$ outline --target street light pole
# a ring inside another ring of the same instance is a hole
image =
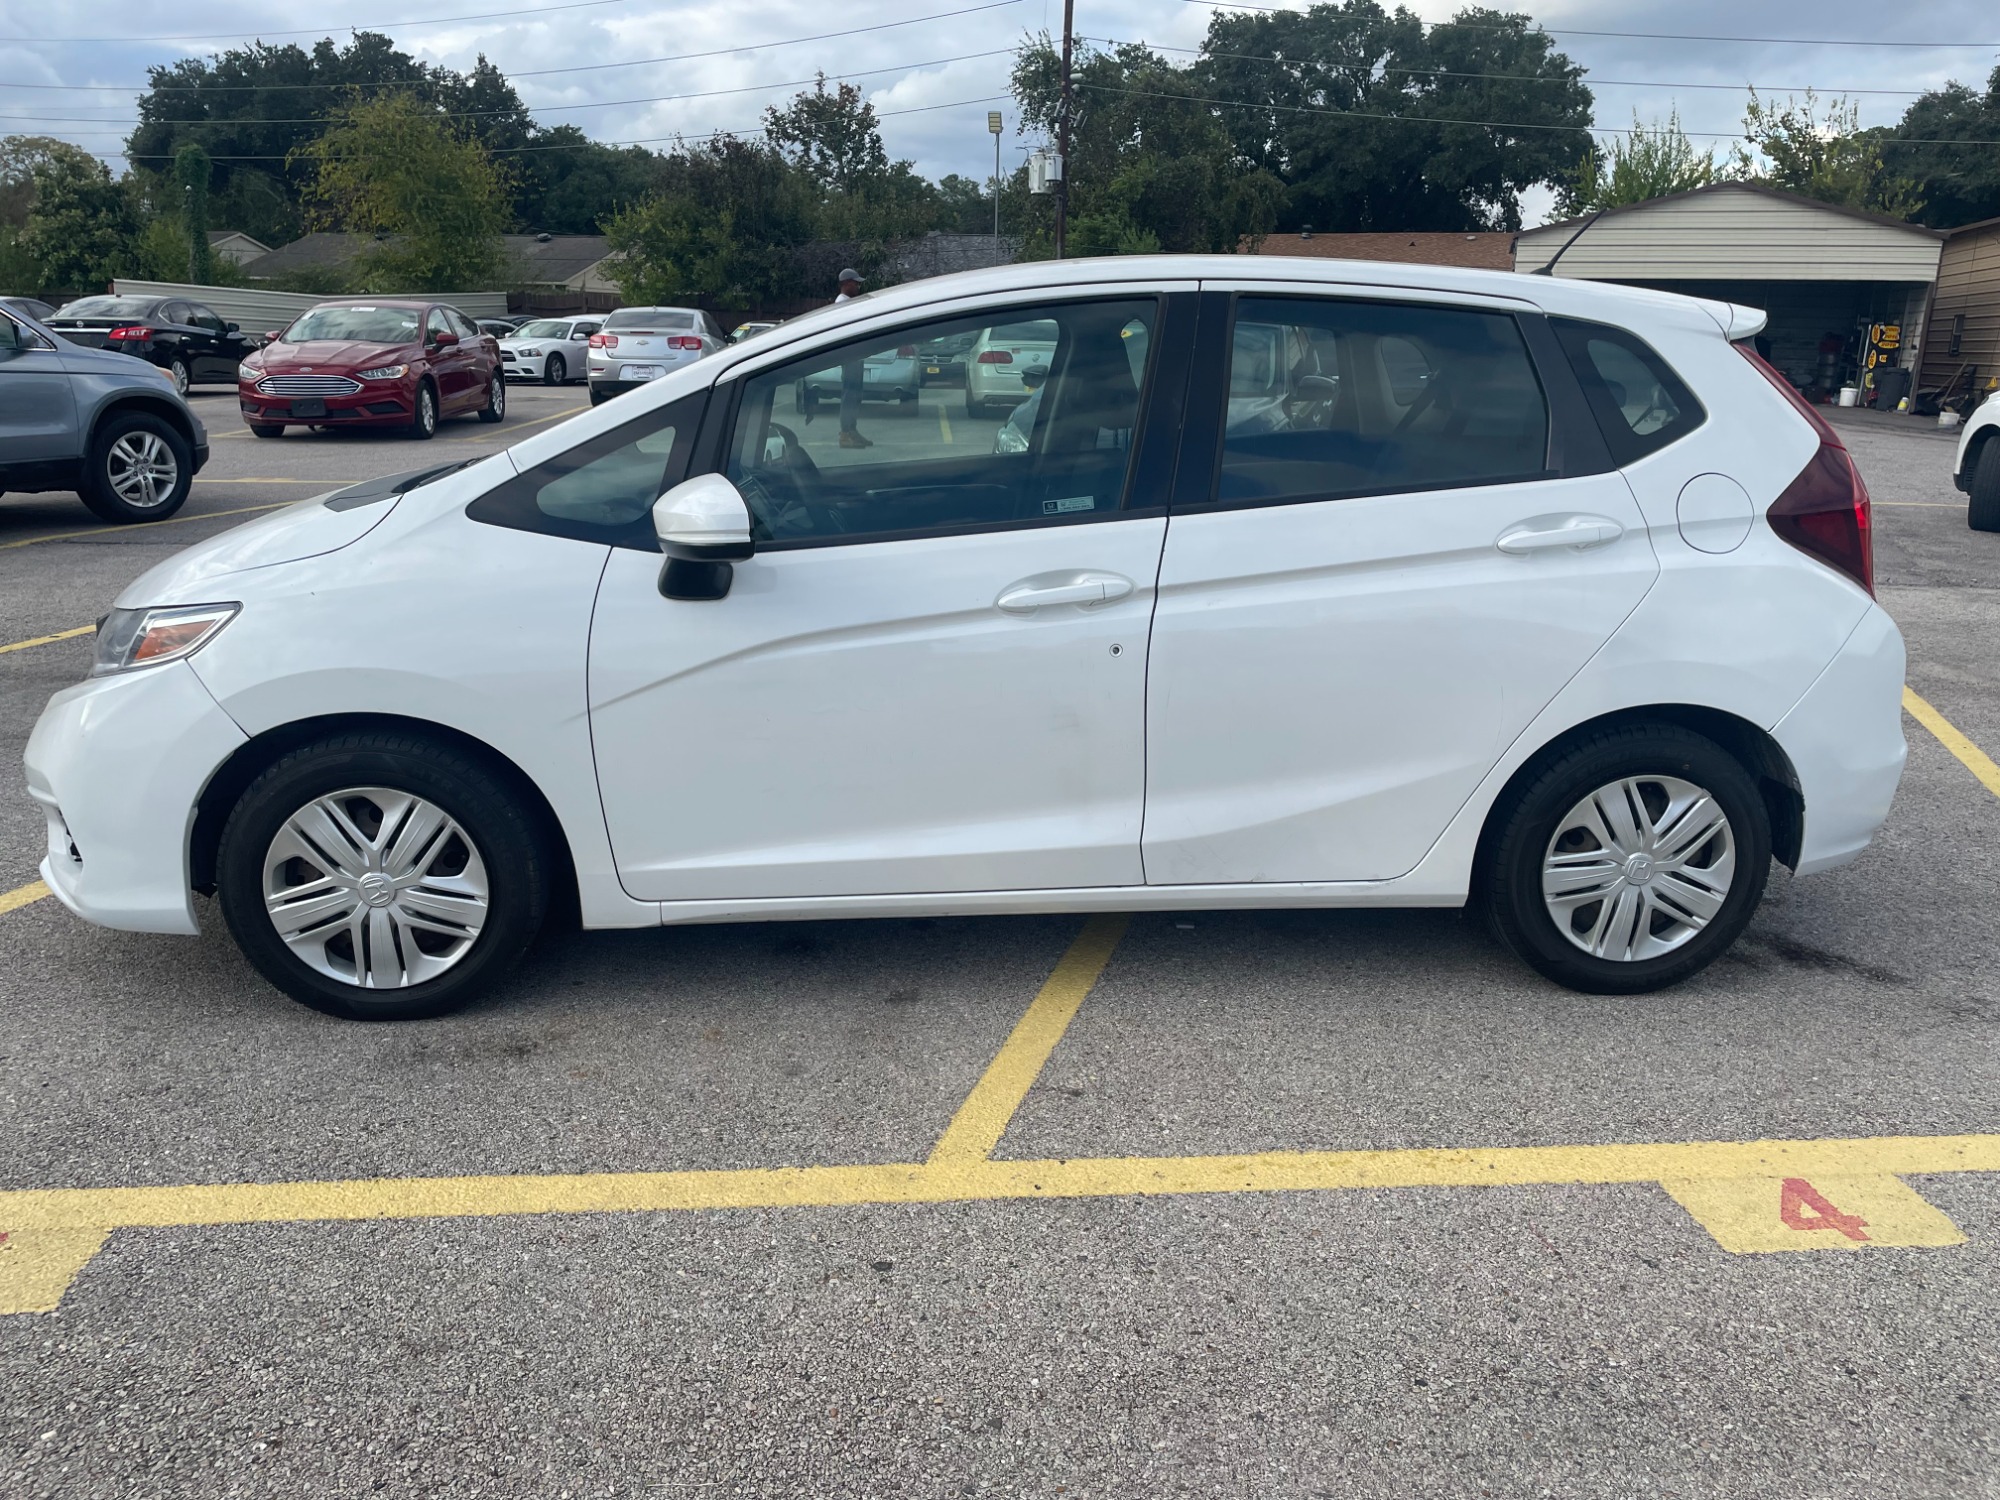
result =
[[[1058,174],[1054,187],[1054,258],[1064,258],[1066,251],[1069,172],[1067,162],[1072,104],[1073,0],[1064,0],[1061,87],[1057,123],[1056,165]]]
[[[988,116],[988,128],[994,139],[995,151],[995,169],[993,179],[993,262],[996,267],[1002,263],[1000,230],[1001,166],[1001,140],[1003,124],[1001,111],[989,111]]]

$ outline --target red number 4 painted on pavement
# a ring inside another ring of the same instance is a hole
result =
[[[1864,1242],[1869,1240],[1864,1219],[1840,1212],[1805,1179],[1787,1178],[1782,1181],[1779,1211],[1781,1221],[1792,1230],[1836,1230],[1850,1240]]]

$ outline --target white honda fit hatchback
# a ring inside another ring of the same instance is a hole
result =
[[[573,893],[586,927],[891,914],[1479,904],[1510,948],[1556,982],[1605,993],[1657,989],[1709,964],[1750,920],[1774,857],[1805,875],[1855,858],[1886,815],[1902,769],[1902,639],[1872,597],[1868,498],[1838,438],[1748,351],[1762,315],[1734,306],[1577,282],[1413,266],[1166,257],[1022,265],[880,291],[787,323],[466,468],[350,487],[192,547],[131,584],[101,629],[92,678],[53,697],[27,748],[28,787],[48,814],[47,882],[73,911],[112,928],[195,933],[195,892],[212,892],[243,951],[283,991],[351,1017],[424,1016],[461,1002],[517,963],[553,901]],[[1053,359],[1024,443],[1003,446],[937,406],[858,445],[791,411],[797,380],[837,362],[1032,320],[1054,325]]]

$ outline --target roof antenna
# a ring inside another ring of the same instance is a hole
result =
[[[1565,252],[1600,218],[1609,210],[1595,211],[1563,244],[1547,263],[1528,274],[1552,277],[1555,266]]]

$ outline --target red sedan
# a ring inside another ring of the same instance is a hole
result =
[[[257,438],[279,438],[287,426],[393,428],[419,439],[431,438],[442,418],[472,413],[490,424],[504,420],[506,393],[498,344],[454,307],[411,300],[358,298],[318,304],[240,364],[238,374],[240,408],[246,424]]]

